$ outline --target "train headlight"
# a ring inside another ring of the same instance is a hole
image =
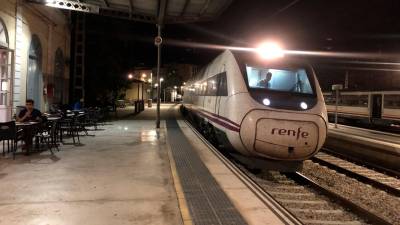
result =
[[[301,102],[300,105],[301,108],[305,110],[309,107],[308,106],[305,102]]]
[[[263,99],[263,103],[264,105],[269,106],[271,102],[270,101],[268,98],[264,98],[266,99]]]

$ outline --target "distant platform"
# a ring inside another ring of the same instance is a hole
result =
[[[325,146],[338,153],[347,155],[358,159],[367,163],[369,162],[388,169],[400,172],[400,135],[391,133],[343,125],[339,125],[335,128],[334,124],[329,124],[328,135]]]

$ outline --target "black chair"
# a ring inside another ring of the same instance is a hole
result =
[[[54,147],[59,151],[58,145],[57,142],[57,121],[51,121],[53,122],[48,122],[46,127],[42,131],[35,135],[35,137],[40,139],[40,140],[46,144],[52,155],[53,153],[52,149]]]
[[[0,123],[0,141],[3,141],[3,157],[5,154],[5,141],[7,141],[7,151],[10,152],[10,140],[11,142],[11,150],[13,154],[13,159],[15,159],[15,155],[17,148],[17,144],[19,140],[22,140],[22,131],[18,131],[16,125],[15,121],[12,121],[8,122],[4,122]]]
[[[86,136],[90,136],[89,135],[88,131],[86,127],[90,125],[86,118],[86,114],[79,114],[75,117],[76,121],[75,119],[76,126],[78,130],[78,132],[84,132]]]
[[[65,133],[73,138],[73,142],[75,146],[76,144],[76,137],[78,141],[78,143],[80,143],[79,132],[77,120],[76,116],[75,116],[71,118],[63,118],[59,121],[59,125],[60,137],[61,142],[63,142],[63,137],[64,133]]]

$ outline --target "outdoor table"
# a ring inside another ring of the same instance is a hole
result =
[[[31,122],[16,122],[16,126],[19,130],[20,127],[23,131],[24,133],[24,140],[26,148],[26,154],[29,154],[33,144],[33,138],[35,130],[40,123],[41,122],[33,121]]]
[[[47,120],[50,121],[57,121],[61,119],[61,117],[47,117]]]

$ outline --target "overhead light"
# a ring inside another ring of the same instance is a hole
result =
[[[264,105],[269,106],[271,102],[270,101],[268,98],[264,98],[266,99],[263,99],[263,103]]]
[[[68,10],[79,11],[89,13],[94,13],[98,14],[99,12],[99,6],[84,3],[76,1],[66,0],[28,0],[28,2],[30,2],[39,4],[43,4],[49,7],[64,9]]]
[[[266,59],[273,59],[280,58],[284,57],[284,52],[280,45],[279,44],[272,42],[265,42],[258,46],[258,47],[256,50],[261,57],[261,58]]]
[[[309,107],[308,106],[305,102],[301,102],[300,105],[301,108],[305,110]]]

